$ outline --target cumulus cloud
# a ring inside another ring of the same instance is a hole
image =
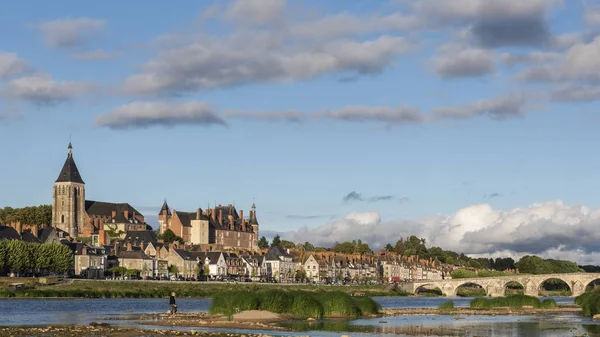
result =
[[[61,19],[45,22],[39,25],[39,28],[43,35],[45,41],[51,48],[70,48],[82,46],[90,39],[98,35],[106,24],[106,20],[93,19],[85,17],[72,19]]]
[[[562,85],[557,87],[552,90],[550,96],[553,101],[564,102],[572,102],[593,101],[600,100],[600,85],[587,85],[575,83],[568,83],[570,84]]]
[[[584,18],[584,22],[589,25],[592,26],[600,26],[600,8],[590,8],[585,11]]]
[[[129,94],[143,96],[158,96],[184,94],[207,88],[226,87],[255,83],[274,81],[288,82],[312,79],[321,75],[337,73],[375,74],[394,64],[397,56],[412,50],[412,44],[400,37],[383,35],[372,40],[361,41],[345,40],[336,40],[315,44],[298,42],[294,44],[273,34],[268,33],[248,32],[225,37],[201,36],[196,42],[180,48],[164,50],[158,58],[144,64],[142,73],[131,76],[125,81],[123,91]]]
[[[596,229],[600,222],[600,209],[593,210],[583,206],[573,205],[566,205],[559,200],[541,203],[536,203],[527,207],[504,210],[495,209],[488,204],[476,204],[464,208],[451,215],[437,215],[418,220],[403,220],[383,221],[378,213],[353,213],[342,219],[329,222],[321,226],[311,228],[304,226],[297,230],[284,233],[283,238],[297,242],[309,241],[318,246],[329,246],[336,242],[352,240],[359,238],[367,242],[375,249],[382,248],[389,242],[393,243],[401,237],[414,235],[425,238],[429,246],[439,246],[445,249],[481,256],[496,256],[504,255],[521,256],[527,254],[534,254],[547,257],[573,259],[580,263],[598,264],[594,259],[600,254],[600,248],[597,244],[600,234]]]
[[[99,49],[101,50],[97,50],[91,51],[78,53],[74,55],[74,58],[81,60],[105,60],[112,59],[117,57],[121,54],[117,52],[106,52],[106,51]]]
[[[446,44],[439,49],[437,53],[432,59],[434,70],[437,75],[444,78],[475,77],[490,74],[495,71],[495,61],[493,52],[485,49],[475,48],[450,44]]]
[[[446,28],[450,26],[468,27],[470,38],[476,43],[484,47],[523,46],[539,46],[548,42],[551,38],[545,15],[555,4],[563,2],[559,0],[531,0],[527,1],[515,0],[457,0],[451,1],[421,0],[414,3],[415,13],[431,27]]]
[[[326,218],[331,219],[335,216],[329,215],[303,215],[305,214],[300,215],[296,215],[292,214],[293,215],[286,215],[287,220],[288,219],[301,220],[308,220],[319,219]]]
[[[225,13],[226,18],[235,22],[250,25],[256,25],[260,26],[281,23],[285,20],[286,14],[286,0],[236,0],[228,7]]]
[[[502,120],[511,117],[523,117],[526,112],[526,105],[528,102],[527,96],[514,94],[507,96],[480,100],[473,103],[457,107],[440,107],[432,109],[433,114],[438,118],[464,119],[468,119],[484,115],[486,115],[495,120]]]
[[[16,53],[10,53],[0,52],[0,79],[3,79],[24,73],[30,69],[28,62],[18,57]]]
[[[57,81],[53,79],[51,75],[40,73],[30,76],[26,76],[13,79],[5,83],[0,89],[0,96],[6,100],[30,103],[38,106],[53,105],[80,97],[88,93],[94,86],[90,83],[84,82],[62,81]]]
[[[208,104],[201,102],[192,101],[183,103],[173,102],[134,102],[120,106],[109,113],[104,115],[97,116],[95,120],[96,125],[102,126],[114,129],[141,128],[152,126],[196,125],[208,126],[213,125],[219,125],[224,126],[228,124],[212,110]]]
[[[597,56],[600,55],[600,35],[588,43],[584,42],[578,43],[569,48],[565,54],[556,62],[550,65],[534,66],[524,70],[517,75],[519,79],[530,82],[568,81],[573,80],[596,82],[600,82],[600,58]]]
[[[561,54],[553,52],[534,52],[525,54],[513,53],[504,53],[500,55],[501,61],[506,65],[510,67],[515,66],[521,64],[535,64],[548,63],[556,61],[561,57]]]

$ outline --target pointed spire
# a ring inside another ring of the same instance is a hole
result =
[[[55,182],[71,182],[85,184],[81,177],[78,170],[73,158],[72,151],[72,145],[69,141],[68,150],[68,154],[67,158],[59,175],[59,176]]]
[[[171,215],[171,212],[169,207],[167,203],[167,199],[165,198],[159,214],[162,215],[164,212],[165,210],[167,213],[167,215]]]

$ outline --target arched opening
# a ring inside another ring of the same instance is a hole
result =
[[[418,296],[432,297],[435,296],[442,296],[443,294],[442,290],[438,287],[433,285],[422,285],[415,290],[415,295]]]
[[[61,215],[61,223],[64,223],[64,215]]]
[[[524,294],[524,286],[520,283],[515,281],[511,281],[505,284],[505,296],[520,294]]]
[[[600,287],[600,279],[597,279],[592,281],[586,285],[585,289],[586,293],[587,291],[591,291],[595,289],[596,287]]]
[[[455,295],[461,297],[474,297],[487,296],[486,291],[481,285],[474,283],[464,283],[456,288]]]
[[[563,280],[556,278],[549,278],[541,283],[538,289],[538,296],[571,296],[572,293],[570,285]]]

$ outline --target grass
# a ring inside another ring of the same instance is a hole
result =
[[[211,297],[216,293],[235,291],[260,291],[275,290],[319,292],[343,292],[349,294],[356,292],[363,292],[367,297],[386,296],[405,296],[410,295],[401,289],[394,291],[385,291],[385,286],[379,285],[349,286],[311,285],[301,284],[269,284],[247,283],[224,283],[198,282],[190,283],[165,281],[161,282],[136,280],[130,281],[77,280],[69,284],[64,284],[49,286],[33,287],[38,278],[0,278],[0,298],[14,297],[18,298],[55,297],[98,298],[167,298],[172,291],[176,292],[178,297],[206,298]],[[9,283],[25,283],[34,289],[11,291],[7,290]]]
[[[587,316],[593,316],[600,313],[600,288],[596,287],[594,290],[586,292],[579,296],[575,297],[575,303],[583,308],[583,314]]]
[[[253,310],[265,310],[282,314],[289,314],[298,318],[317,318],[341,316],[346,317],[357,317],[372,314],[378,314],[381,306],[369,297],[352,297],[344,292],[320,292],[272,290],[254,292],[246,291],[235,291],[218,293],[214,296],[209,312],[215,314],[224,314],[230,317],[238,311]]]
[[[443,303],[437,308],[444,310],[454,309],[454,302],[452,301],[448,301]]]
[[[556,304],[554,300],[550,299],[547,299],[541,302],[537,297],[522,295],[512,295],[507,297],[487,298],[480,297],[473,299],[470,303],[470,307],[477,309],[487,309],[500,307],[521,308],[524,306],[531,306],[534,308],[555,308]]]
[[[486,296],[486,290],[480,287],[459,287],[456,292],[457,296],[462,297],[471,297]]]

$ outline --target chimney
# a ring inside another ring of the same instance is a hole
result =
[[[87,255],[87,246],[85,245],[84,244],[81,250],[81,255]]]
[[[117,240],[114,244],[113,252],[115,256],[117,256],[119,251],[119,243]]]
[[[216,221],[216,214],[215,209],[210,209],[210,214],[212,218],[213,221]]]
[[[244,213],[243,210],[240,210],[239,213],[240,218],[243,219],[244,219],[244,215],[243,217]]]
[[[221,224],[223,224],[223,219],[222,208],[219,208],[218,220],[219,224],[223,225]]]
[[[230,230],[234,230],[235,229],[235,225],[234,220],[232,215],[229,215],[228,218]]]
[[[114,209],[111,213],[112,218],[115,218],[116,216],[116,212]]]
[[[247,231],[246,220],[243,218],[242,217],[241,223],[241,227],[242,231]]]
[[[99,232],[99,246],[104,246],[102,245],[106,244],[105,235],[106,235],[104,229],[100,229]]]
[[[129,219],[129,212],[130,211],[126,210],[123,212],[125,219]]]
[[[132,246],[131,242],[128,241],[126,247],[127,245],[127,251],[132,251]]]
[[[32,225],[31,230],[32,233],[36,238],[39,237],[39,227],[35,225]]]
[[[174,243],[169,243],[168,247],[170,252],[171,251],[174,249]]]
[[[201,218],[201,214],[202,214],[200,207],[199,209],[198,207],[196,215],[196,219],[199,220]]]
[[[15,228],[19,235],[22,234],[22,226],[20,222],[21,221],[17,221],[15,224]]]

